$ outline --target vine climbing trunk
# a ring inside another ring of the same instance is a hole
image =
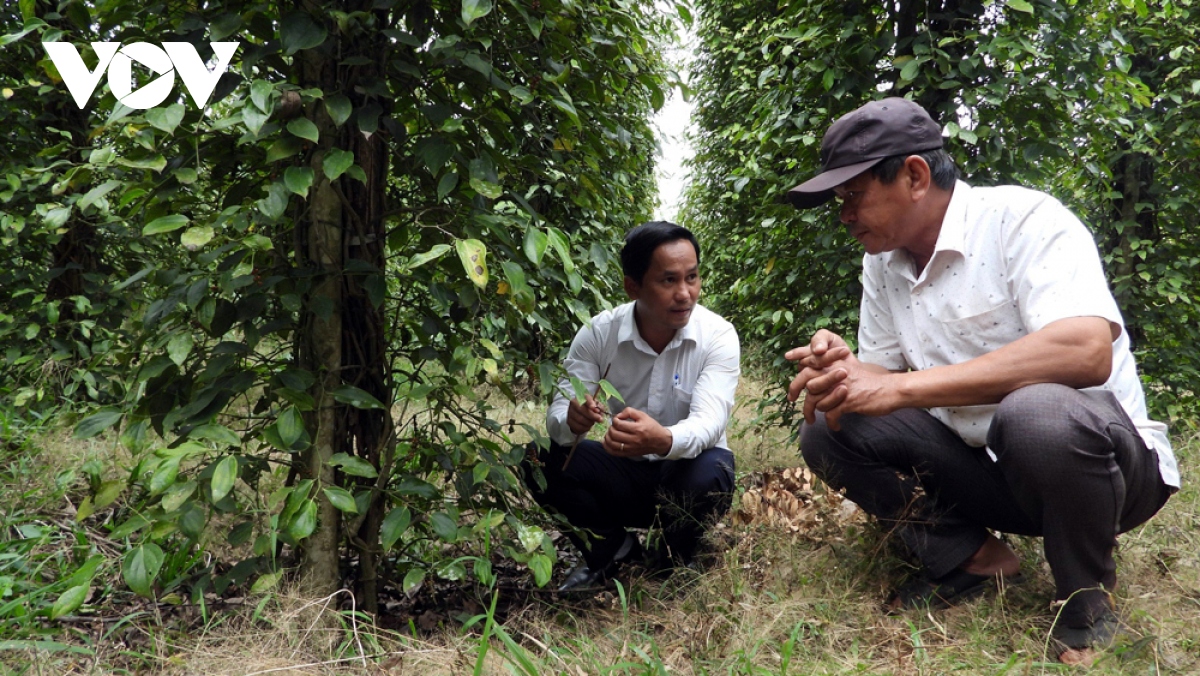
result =
[[[390,411],[385,408],[392,392],[383,309],[386,292],[384,200],[389,163],[384,129],[371,130],[371,118],[389,109],[389,101],[367,92],[385,70],[380,61],[388,51],[387,40],[378,31],[360,36],[345,46],[361,65],[347,70],[339,89],[360,113],[366,125],[348,124],[341,129],[341,142],[354,153],[356,166],[362,169],[363,180],[342,180],[340,186],[347,234],[347,261],[358,273],[344,276],[343,381],[370,394],[377,401],[386,403],[384,408],[345,408],[344,422],[349,452],[383,473],[378,479],[346,477],[348,490],[368,495],[364,512],[352,522],[346,536],[357,553],[360,565],[358,596],[362,607],[369,613],[377,613],[379,532],[386,503],[381,492],[389,477],[384,458],[394,446]],[[372,2],[354,2],[346,11],[370,11]],[[375,12],[377,24],[387,26],[387,12]]]
[[[314,496],[319,502],[319,522],[306,546],[303,567],[313,593],[330,593],[338,587],[338,551],[344,539],[356,551],[360,569],[358,595],[361,607],[371,613],[377,610],[378,534],[385,504],[381,494],[388,477],[349,476],[331,467],[328,460],[339,454],[353,455],[379,470],[388,448],[393,447],[390,412],[384,408],[338,402],[333,396],[337,390],[352,386],[379,402],[392,401],[383,308],[386,292],[384,203],[388,171],[388,152],[381,121],[390,105],[377,91],[388,46],[380,31],[355,34],[330,27],[329,36],[321,47],[303,52],[300,87],[320,90],[325,100],[310,105],[307,115],[319,132],[310,164],[315,180],[301,224],[308,241],[308,265],[317,272],[303,337],[309,370],[318,376],[313,395],[317,408],[312,421],[313,443],[304,460],[306,475],[320,487],[337,486],[356,496],[361,513],[344,518],[319,489]],[[355,170],[329,179],[324,162],[333,152],[352,154]],[[325,101],[348,99],[355,114],[337,124],[328,113]],[[341,12],[371,12],[371,2],[340,2]],[[319,18],[329,7],[310,2],[309,15]],[[388,13],[380,11],[374,16],[379,25],[386,25]]]
[[[336,485],[334,468],[327,463],[342,445],[339,415],[340,406],[332,394],[341,384],[342,338],[342,312],[340,275],[342,260],[341,206],[335,191],[328,181],[320,181],[315,188],[310,205],[308,229],[308,255],[319,271],[319,280],[311,293],[304,323],[305,366],[317,375],[314,396],[316,410],[312,420],[312,443],[303,456],[303,474],[317,486],[313,496],[318,502],[318,521],[316,529],[305,545],[302,569],[309,590],[318,594],[332,593],[338,586],[338,550],[340,514],[319,488]],[[321,154],[314,156],[314,164],[318,164]]]
[[[320,488],[336,486],[336,472],[328,462],[345,445],[341,406],[333,394],[342,385],[344,304],[342,281],[344,258],[343,206],[335,185],[323,172],[323,160],[334,147],[333,124],[319,104],[310,106],[307,114],[321,132],[318,146],[311,155],[310,167],[314,174],[314,183],[303,216],[297,219],[302,250],[296,253],[315,274],[315,282],[302,310],[300,344],[301,366],[317,376],[312,393],[316,409],[306,422],[313,441],[302,457],[302,475],[314,482],[313,498],[318,504],[317,527],[304,544],[301,569],[306,592],[318,595],[329,595],[340,587],[339,563],[340,513]],[[320,87],[336,73],[332,56],[325,48],[304,51],[301,63],[301,87]]]

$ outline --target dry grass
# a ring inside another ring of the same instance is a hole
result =
[[[350,673],[398,673],[447,674],[462,673],[472,657],[470,644],[451,635],[424,640],[378,631],[363,614],[336,610],[342,592],[331,597],[309,600],[292,594],[273,597],[265,607],[243,614],[231,623],[164,652],[161,674],[197,674],[254,676],[270,674],[311,675]]]
[[[715,531],[716,556],[704,572],[681,571],[665,581],[636,578],[624,580],[623,586],[587,600],[543,597],[509,613],[499,629],[512,643],[494,637],[487,645],[484,674],[533,673],[560,674],[944,674],[1019,674],[1074,673],[1075,669],[1056,664],[1048,644],[1053,586],[1036,538],[1010,538],[1023,559],[1027,584],[944,611],[884,617],[878,602],[908,564],[892,554],[884,536],[873,525],[829,523],[800,534],[760,525],[726,526]],[[467,631],[446,631],[414,638],[377,630],[362,615],[333,611],[329,601],[277,595],[237,616],[220,618],[200,634],[155,638],[152,654],[143,656],[144,670],[172,674],[472,674],[481,648],[479,623]],[[1200,494],[1188,483],[1152,521],[1120,539],[1118,604],[1130,631],[1101,655],[1089,674],[1200,673]],[[798,465],[801,461],[788,430],[760,424],[752,399],[769,389],[763,377],[744,376],[730,440],[739,460],[739,473]],[[541,426],[542,407],[499,403],[494,418]],[[1175,439],[1184,472],[1200,454],[1200,437]],[[108,673],[93,664],[77,665],[75,673]]]

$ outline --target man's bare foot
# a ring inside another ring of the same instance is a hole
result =
[[[1014,577],[1020,573],[1020,560],[1010,547],[1004,542],[989,534],[982,546],[963,563],[958,567],[963,571],[976,575],[992,577],[1002,575],[1007,578]]]
[[[1091,667],[1096,658],[1095,650],[1091,648],[1067,648],[1057,657],[1061,663],[1072,666],[1076,666]]]

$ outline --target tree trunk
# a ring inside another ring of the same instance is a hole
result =
[[[321,520],[306,549],[303,567],[315,593],[329,593],[337,588],[338,550],[343,534],[357,551],[360,567],[359,606],[371,613],[377,611],[377,565],[379,528],[387,505],[381,490],[387,481],[384,458],[394,446],[390,411],[355,408],[335,403],[330,393],[345,384],[360,388],[382,402],[390,402],[392,393],[382,301],[386,282],[384,202],[389,157],[382,127],[369,136],[362,133],[354,116],[338,129],[318,101],[307,112],[319,130],[319,146],[310,164],[316,180],[309,202],[307,229],[309,262],[321,272],[312,296],[315,306],[333,307],[329,317],[313,316],[305,324],[312,371],[318,375],[314,444],[304,463],[310,476],[324,486],[339,486],[355,494],[369,490],[371,497],[364,515],[339,527],[339,512],[319,493]],[[389,104],[363,92],[382,74],[388,46],[379,31],[347,38],[333,29],[325,46],[304,52],[301,87],[319,87],[326,96],[346,95],[357,112],[377,106],[385,118]],[[321,160],[334,147],[354,153],[354,164],[363,170],[365,182],[345,176],[331,182],[325,177]],[[336,452],[358,456],[382,472],[379,480],[361,480],[335,472],[324,463]],[[340,69],[336,63],[351,56],[365,56],[373,62]],[[344,2],[341,9],[347,12],[370,11],[371,2]],[[368,264],[347,275],[347,264],[354,260]],[[378,25],[386,25],[386,11],[377,13]],[[315,17],[323,10],[315,5],[310,8]]]
[[[316,410],[312,420],[312,446],[304,453],[303,468],[306,478],[313,479],[318,486],[336,486],[334,469],[326,463],[344,444],[339,417],[341,406],[333,399],[333,392],[341,386],[342,346],[342,300],[341,293],[342,247],[341,204],[335,190],[320,172],[322,153],[315,153],[312,163],[319,178],[309,202],[308,258],[319,269],[319,279],[304,310],[306,367],[317,375],[314,395]],[[304,546],[302,572],[308,592],[320,595],[332,594],[340,584],[338,553],[340,513],[318,489],[313,497],[318,501],[318,526]]]
[[[327,462],[333,455],[344,450],[345,435],[342,423],[342,406],[333,398],[333,392],[342,386],[344,305],[342,285],[344,238],[342,203],[336,189],[323,173],[323,159],[334,144],[333,124],[319,103],[310,107],[309,115],[320,131],[319,149],[311,155],[310,166],[315,176],[306,211],[297,222],[305,248],[296,255],[317,272],[316,282],[302,310],[300,343],[302,366],[317,375],[312,394],[317,408],[307,421],[313,444],[305,451],[302,461],[303,476],[313,480],[317,487],[312,498],[318,502],[318,521],[316,529],[304,544],[301,572],[306,592],[323,596],[335,592],[340,586],[338,547],[340,539],[340,513],[319,488],[336,486],[336,472]],[[336,72],[332,55],[321,48],[301,52],[301,87],[326,87]]]

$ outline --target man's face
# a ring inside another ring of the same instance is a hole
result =
[[[659,246],[653,253],[650,266],[640,284],[629,277],[625,277],[625,289],[630,298],[637,301],[637,314],[639,329],[645,338],[673,335],[675,331],[686,326],[699,295],[701,283],[698,271],[698,260],[693,246],[688,240],[676,240]]]
[[[904,247],[908,244],[904,224],[906,209],[911,203],[900,176],[890,184],[883,184],[867,170],[833,190],[841,205],[840,218],[847,228],[849,233],[863,245],[868,253],[872,255]]]

